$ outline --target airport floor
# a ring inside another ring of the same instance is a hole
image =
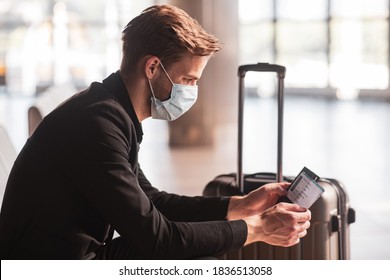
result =
[[[350,226],[351,250],[351,259],[376,260],[390,259],[390,184],[387,177],[390,173],[390,103],[382,101],[338,101],[319,98],[290,96],[285,99],[283,171],[285,175],[296,175],[305,165],[322,177],[336,178],[344,183],[348,192],[351,206],[356,210],[356,222]],[[169,148],[167,122],[148,119],[143,122],[144,138],[140,151],[140,164],[149,180],[161,190],[187,195],[201,195],[204,186],[218,174],[236,171],[237,132],[235,123],[219,127],[214,131],[215,141],[213,147],[191,148]],[[244,172],[276,171],[276,101],[271,98],[249,98],[245,106],[244,151]],[[20,150],[27,137],[27,109],[34,98],[8,98],[0,94],[0,122],[5,125],[17,150]]]

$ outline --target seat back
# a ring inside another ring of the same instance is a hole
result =
[[[5,189],[8,178],[10,172],[17,155],[17,153],[7,133],[5,128],[1,125],[0,126],[0,208],[2,203]]]
[[[32,105],[28,110],[28,131],[30,137],[44,117],[42,115],[42,114],[40,110],[36,105]]]
[[[47,90],[38,95],[35,101],[28,110],[28,131],[30,137],[36,128],[46,115],[71,96],[76,92],[76,88],[71,84],[63,84],[48,88]]]

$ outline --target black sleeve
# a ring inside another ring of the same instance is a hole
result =
[[[170,216],[174,211],[172,207],[165,207],[161,205],[169,202],[169,197],[146,189],[146,193],[141,187],[136,173],[137,167],[130,164],[138,152],[136,145],[135,131],[130,120],[123,110],[104,104],[87,109],[77,124],[77,131],[75,139],[75,155],[74,163],[68,172],[94,211],[98,211],[104,221],[113,226],[120,235],[144,254],[145,258],[163,259],[168,258],[173,259],[192,258],[200,256],[221,254],[231,249],[239,248],[244,244],[247,234],[246,224],[243,220],[233,221],[191,222],[191,223],[170,221],[163,213],[158,210],[154,203]],[[191,205],[197,204],[196,198]],[[181,198],[173,198],[177,202]],[[176,202],[171,205],[180,205]],[[218,204],[213,207],[218,209]],[[141,182],[143,177],[141,172]]]
[[[157,209],[165,215],[169,219],[175,221],[195,222],[206,221],[225,220],[227,215],[227,210],[230,197],[205,197],[199,196],[191,197],[172,194],[162,191],[160,191],[152,186],[145,176],[141,169],[139,168],[138,180],[141,187],[146,194],[153,202]]]

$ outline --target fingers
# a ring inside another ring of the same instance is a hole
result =
[[[311,211],[296,204],[285,203],[281,203],[279,204],[283,204],[285,210],[293,213],[290,214],[294,217],[295,221],[299,223],[303,223],[310,220],[311,218]]]
[[[285,196],[287,193],[286,189],[289,185],[289,183],[284,182],[282,183],[270,183],[252,191],[248,194],[244,196],[244,199],[240,201],[241,206],[238,208],[244,210],[242,217],[258,214],[275,205],[278,201],[281,196]]]
[[[290,183],[286,182],[279,182],[277,183],[270,183],[266,185],[270,186],[275,187],[275,188],[280,189],[284,191],[287,190],[287,189],[290,185]]]
[[[307,229],[310,226],[305,226],[305,229],[304,229],[300,231],[293,231],[288,234],[286,234],[286,239],[282,240],[279,246],[286,247],[294,246],[300,242],[300,239],[306,236],[308,232]]]
[[[292,246],[300,242],[300,239],[306,236],[307,234],[307,230],[308,230],[310,226],[310,222],[311,214],[309,210],[305,211],[307,212],[296,212],[292,215],[295,217],[296,223],[295,225],[289,233],[290,239],[290,244],[288,244],[288,246]],[[293,237],[296,236],[295,238]]]
[[[308,230],[310,226],[311,212],[307,209],[303,208],[298,205],[294,204],[292,204],[292,206],[288,209],[292,210],[296,210],[298,212],[292,212],[291,214],[294,218],[295,227],[290,232],[290,236],[292,236],[296,235],[295,242],[293,239],[291,242],[291,246],[296,244],[300,242],[300,239],[306,236],[307,234],[307,228]]]
[[[302,237],[306,236],[307,232],[307,230],[310,226],[310,222],[308,221],[307,221],[301,225],[302,229],[301,231],[298,231],[298,238],[302,238]]]
[[[302,224],[302,230],[300,231],[298,231],[297,236],[297,240],[296,238],[295,244],[299,243],[301,238],[305,237],[307,234],[307,230],[310,226],[310,222],[308,221],[306,221],[306,222]]]
[[[307,235],[307,230],[310,226],[311,212],[307,209],[300,207],[299,205],[287,203],[279,203],[270,208],[261,215],[262,219],[265,223],[263,225],[267,237],[265,241],[270,244],[279,246],[288,247],[292,246],[298,243],[300,239]]]
[[[284,196],[287,195],[287,188],[289,187],[290,183],[286,182],[282,182],[280,183],[271,183],[267,184],[264,186],[262,187],[264,188],[268,190],[269,190],[270,194],[276,194],[280,196]]]
[[[311,219],[311,212],[309,209],[302,207],[297,204],[287,203],[279,203],[280,205],[280,207],[282,207],[287,211],[291,212],[295,212],[296,217],[300,220],[297,221],[302,222],[307,221]]]
[[[288,211],[299,212],[304,212],[308,210],[307,208],[304,208],[300,206],[297,204],[283,202],[279,203],[281,207],[282,207],[286,210]]]
[[[280,183],[276,183],[278,184],[285,190],[292,184],[288,182],[282,182]]]
[[[304,231],[308,229],[308,227],[309,229],[311,224],[310,221],[305,221],[307,222],[301,223],[302,229],[302,231]]]

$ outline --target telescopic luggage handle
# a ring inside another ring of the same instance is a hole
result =
[[[238,125],[238,159],[237,182],[238,187],[243,194],[244,192],[243,159],[243,128],[244,94],[244,80],[246,72],[274,72],[277,74],[278,82],[278,118],[277,123],[278,127],[277,132],[277,164],[276,181],[279,182],[283,181],[282,166],[283,135],[283,125],[284,81],[286,70],[284,66],[266,63],[259,63],[255,64],[240,65],[238,69],[239,83],[239,96]]]
[[[245,77],[246,72],[274,72],[278,74],[278,78],[279,77],[285,78],[286,68],[283,66],[275,64],[263,63],[258,63],[256,64],[251,64],[243,65],[239,66],[238,71],[238,75],[243,78]]]

